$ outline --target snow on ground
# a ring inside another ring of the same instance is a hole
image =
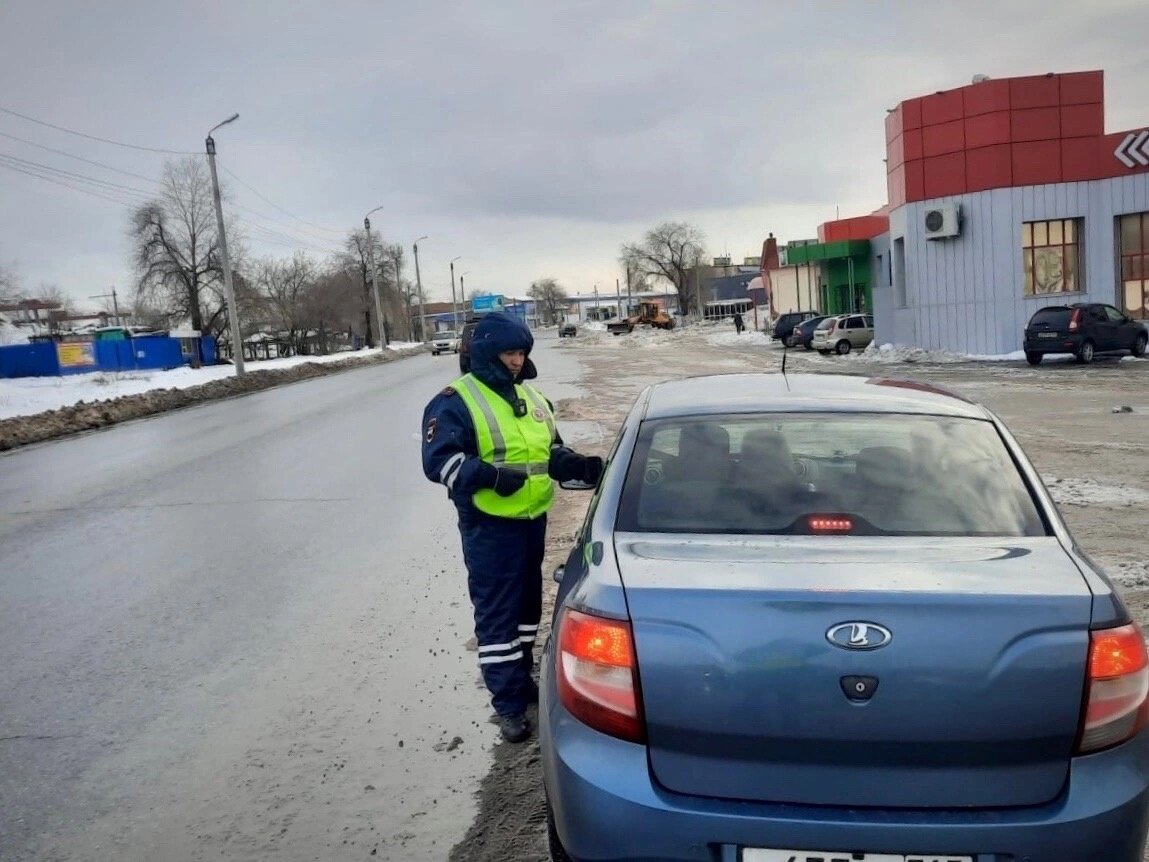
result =
[[[709,333],[705,337],[707,343],[717,346],[767,346],[773,344],[773,340],[764,332],[751,329],[745,330],[740,334],[730,325]]]
[[[1060,505],[1118,507],[1142,505],[1149,503],[1149,492],[1138,488],[1113,484],[1105,484],[1089,479],[1059,479],[1061,478],[1043,477],[1046,485],[1055,501]]]
[[[19,328],[12,324],[4,317],[0,315],[0,346],[19,345],[28,343],[28,336]]]
[[[930,351],[919,347],[907,346],[897,346],[888,343],[883,345],[872,344],[863,351],[849,354],[857,360],[880,364],[920,363],[939,364],[951,364],[968,362],[1025,361],[1025,353],[1020,351],[999,355],[956,354],[944,351]]]
[[[1149,587],[1149,561],[1142,560],[1128,562],[1106,563],[1102,567],[1116,583],[1128,588],[1144,588]]]
[[[0,379],[0,419],[31,415],[76,404],[82,401],[89,403],[163,389],[185,389],[233,376],[234,368],[230,365],[217,365],[196,369],[185,367],[166,371],[154,370],[118,372],[101,372],[53,377]],[[300,356],[278,359],[245,362],[245,371],[281,370],[307,363],[324,363],[371,356],[380,352],[376,349],[342,352],[324,356]],[[403,342],[392,342],[390,348],[397,351],[415,349],[422,345]]]

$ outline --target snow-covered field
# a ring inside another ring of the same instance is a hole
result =
[[[182,368],[164,371],[102,372],[54,377],[0,379],[0,419],[31,415],[76,404],[82,401],[86,403],[145,393],[152,390],[185,389],[233,376],[234,368],[230,365],[218,365],[198,369]],[[308,363],[326,363],[378,355],[380,350],[366,350],[342,352],[325,356],[302,356],[245,363],[245,371],[280,370]],[[421,348],[420,344],[392,341],[391,350],[402,351]]]

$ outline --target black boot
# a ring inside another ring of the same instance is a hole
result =
[[[524,713],[510,716],[499,716],[499,722],[500,732],[505,740],[512,743],[521,743],[529,737],[530,727]]]

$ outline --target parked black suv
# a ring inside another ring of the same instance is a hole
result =
[[[817,312],[811,311],[799,311],[782,313],[775,323],[771,334],[774,340],[784,340],[789,339],[795,327],[809,319],[818,316]]]
[[[1067,306],[1050,306],[1039,309],[1027,324],[1024,337],[1024,350],[1028,363],[1038,365],[1046,354],[1073,354],[1081,364],[1091,362],[1096,354],[1128,351],[1139,357],[1145,354],[1149,335],[1143,323],[1132,318],[1110,305],[1095,303],[1080,303]]]
[[[460,373],[467,374],[470,370],[470,347],[477,321],[471,321],[466,323],[461,331],[459,340],[458,353]]]

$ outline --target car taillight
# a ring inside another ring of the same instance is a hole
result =
[[[1081,317],[1081,309],[1079,308],[1073,310],[1068,326],[1069,331],[1075,331],[1079,328]]]
[[[1087,753],[1116,745],[1133,737],[1144,727],[1147,716],[1147,696],[1149,692],[1149,663],[1142,634],[1137,625],[1129,625],[1091,632],[1089,654],[1086,704],[1077,749],[1078,753]]]
[[[637,675],[637,664],[630,622],[597,617],[574,610],[565,610],[559,622],[557,684],[561,703],[574,717],[593,728],[611,736],[638,743],[645,742],[645,728],[642,716]]]
[[[808,517],[807,522],[810,532],[817,534],[844,534],[852,532],[854,528],[853,520],[849,516],[833,515],[813,515]]]

